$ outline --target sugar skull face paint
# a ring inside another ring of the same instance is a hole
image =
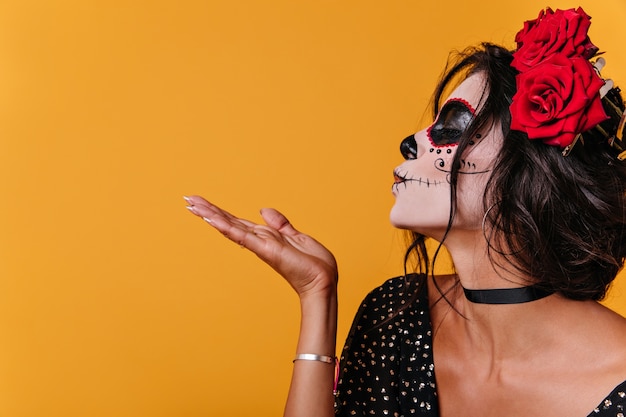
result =
[[[467,128],[474,117],[475,111],[467,101],[459,98],[452,98],[444,104],[434,123],[427,129],[426,133],[433,147],[429,152],[434,152],[435,148],[448,147],[445,153],[452,153],[451,147],[457,145],[463,133]],[[414,135],[410,135],[401,142],[400,149],[402,154],[405,159],[417,159],[417,146]],[[442,153],[442,149],[437,149],[436,153]]]
[[[427,135],[432,145],[436,147],[448,145],[457,145],[463,133],[467,128],[474,117],[475,111],[467,101],[459,98],[452,98],[446,102],[440,111],[434,124],[429,127],[427,131]]]
[[[400,147],[401,152],[406,161],[394,170],[394,182],[392,192],[396,198],[396,202],[391,212],[391,220],[395,227],[413,230],[436,238],[440,237],[447,226],[450,209],[450,188],[449,177],[453,159],[458,148],[459,141],[474,117],[475,109],[479,108],[484,91],[482,74],[475,74],[463,81],[448,98],[431,126],[403,140]],[[477,134],[471,140],[460,161],[457,193],[458,209],[454,224],[463,227],[473,227],[482,220],[481,206],[486,183],[493,159],[499,148],[502,136],[495,127],[488,131]]]

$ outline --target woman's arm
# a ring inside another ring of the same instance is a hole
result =
[[[333,389],[335,374],[335,361],[328,363],[317,361],[295,360],[292,379],[284,415],[286,417],[299,416],[334,416],[334,400]],[[337,301],[335,290],[334,294],[324,297],[301,298],[301,322],[300,333],[296,353],[311,353],[327,356],[334,358],[336,342]]]
[[[296,230],[282,214],[273,209],[262,209],[261,214],[266,224],[262,225],[236,217],[198,196],[184,197],[192,213],[202,218],[229,239],[253,252],[286,279],[299,296],[301,305],[301,325],[296,354],[311,354],[334,357],[336,342],[337,302],[337,266],[333,255],[322,245],[314,239]],[[334,415],[334,402],[333,391],[335,364],[319,361],[295,360],[291,384],[285,410],[285,417],[325,417]]]

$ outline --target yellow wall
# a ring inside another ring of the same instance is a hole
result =
[[[0,396],[0,417],[34,416],[279,416],[287,389],[299,317],[297,302],[289,287],[268,268],[187,213],[181,196],[198,192],[244,216],[258,220],[257,209],[266,205],[281,208],[300,229],[312,232],[338,255],[341,271],[340,344],[344,338],[353,313],[364,294],[382,280],[401,271],[402,236],[389,226],[391,169],[400,161],[398,142],[418,127],[432,87],[450,50],[486,39],[510,45],[523,20],[534,18],[546,0],[527,0],[508,7],[500,0],[427,2],[416,0],[238,0],[188,1],[142,0],[6,0],[0,3]],[[625,0],[578,0],[593,17],[592,40],[608,53],[605,73],[626,86]],[[625,314],[626,280],[621,278],[608,305]],[[554,8],[578,5],[554,0]]]

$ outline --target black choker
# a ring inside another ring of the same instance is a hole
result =
[[[540,288],[536,285],[518,288],[494,289],[475,290],[463,288],[466,298],[471,302],[481,304],[519,304],[538,300],[552,294],[554,292]]]

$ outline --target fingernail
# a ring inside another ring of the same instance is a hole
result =
[[[204,219],[207,223],[212,224],[212,223],[211,219],[204,217],[203,216],[203,221]]]
[[[190,198],[186,196],[183,196],[184,200],[188,202],[189,204],[190,202]]]
[[[193,213],[196,214],[195,208],[191,206],[186,206],[187,209]]]

